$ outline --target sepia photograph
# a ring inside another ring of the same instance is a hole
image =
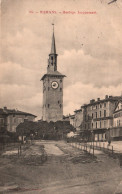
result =
[[[31,194],[122,194],[122,0],[18,0],[0,0],[0,105],[0,194],[14,194],[18,193]]]

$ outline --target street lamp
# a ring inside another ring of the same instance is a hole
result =
[[[110,132],[110,128],[106,128],[108,129],[108,143],[109,147],[111,143],[111,137]]]
[[[91,133],[92,131],[92,136],[93,148],[93,157],[94,155],[94,131],[92,129]]]

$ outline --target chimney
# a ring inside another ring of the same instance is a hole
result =
[[[92,99],[91,101],[90,99],[90,104],[96,101],[94,100],[96,99]]]
[[[109,96],[109,98],[112,98],[112,96]]]
[[[97,98],[97,101],[100,101],[100,98]]]
[[[4,110],[7,110],[7,107],[5,105]]]
[[[108,99],[108,95],[107,96],[106,94],[105,99]]]

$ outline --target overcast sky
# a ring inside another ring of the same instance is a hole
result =
[[[58,57],[58,71],[67,76],[64,80],[64,115],[68,114],[72,114],[75,109],[79,109],[81,105],[88,102],[93,98],[104,98],[105,94],[112,95],[121,95],[122,89],[122,20],[122,0],[110,4],[107,3],[111,0],[46,0],[2,0],[2,15],[2,44],[1,48],[2,58],[0,68],[0,107],[6,106],[9,108],[15,108],[35,114],[40,118],[42,111],[42,84],[40,79],[46,71],[47,65],[47,60],[51,49],[52,29],[52,23],[55,23],[55,32],[56,46]],[[96,11],[96,14],[77,14],[78,11]],[[56,14],[51,14],[35,13],[41,11],[56,11]],[[62,11],[75,11],[75,14],[61,14]],[[29,11],[33,11],[34,13],[29,13]]]

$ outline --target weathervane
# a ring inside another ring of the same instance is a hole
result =
[[[112,0],[112,1],[107,4],[110,4],[116,2],[118,0]]]
[[[53,33],[54,31],[54,23],[52,23],[53,29]]]

